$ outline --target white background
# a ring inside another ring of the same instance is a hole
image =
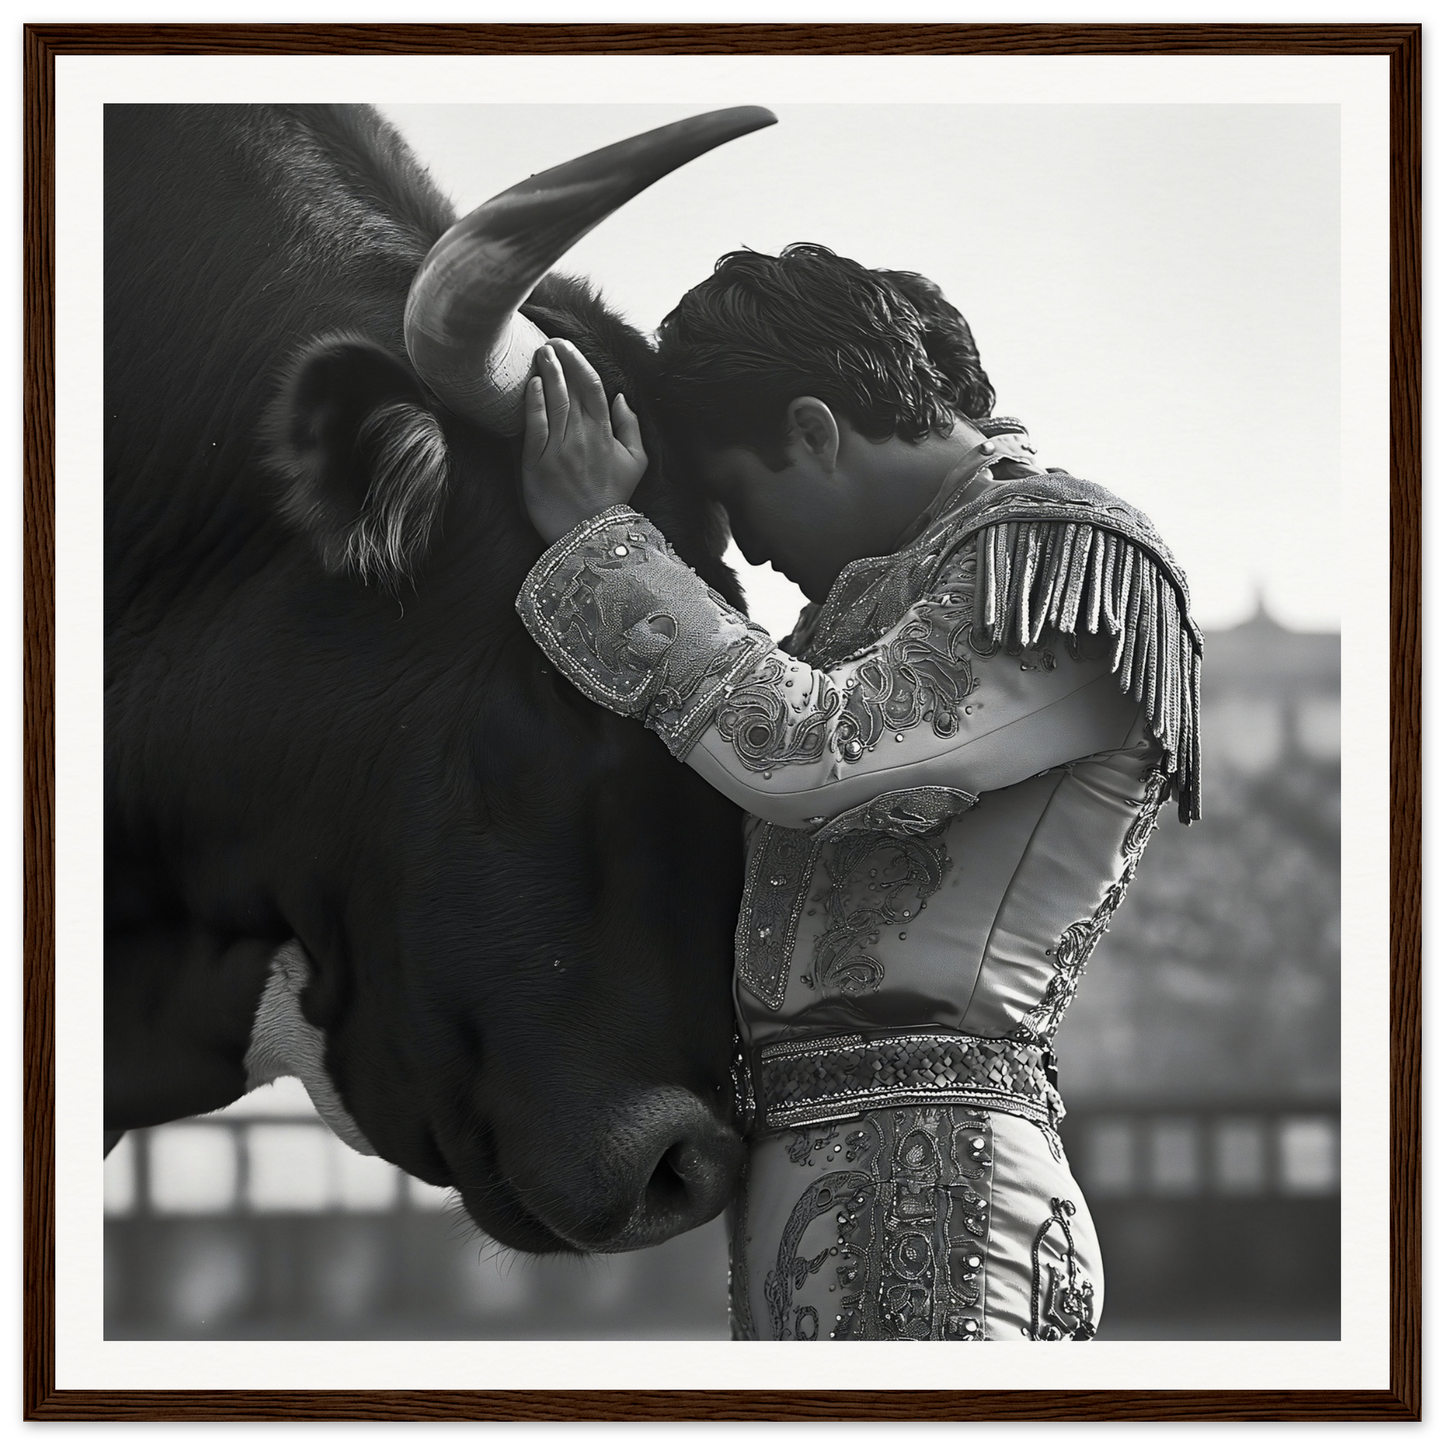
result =
[[[1155,1389],[1387,1386],[1387,647],[1387,60],[1382,58],[525,58],[461,59],[60,58],[56,70],[58,337],[56,770],[58,919],[56,1027],[56,1296],[59,1387],[313,1387],[317,1389],[612,1387],[1089,1387]],[[772,1344],[471,1342],[105,1342],[101,1336],[101,662],[100,158],[104,101],[341,100],[401,105],[477,103],[477,149],[508,158],[462,205],[519,180],[517,143],[539,144],[535,107],[559,97],[587,108],[582,143],[551,134],[527,173],[651,124],[720,105],[768,104],[786,121],[679,172],[609,222],[617,251],[576,257],[645,326],[727,247],[816,237],[867,262],[931,272],[970,316],[1005,409],[1028,419],[1048,461],[1097,478],[1151,512],[1195,579],[1205,621],[1229,621],[1248,608],[1257,578],[1285,620],[1344,629],[1344,1016],[1351,1029],[1344,1070],[1342,1342],[1101,1344],[1043,1354],[1022,1344],[972,1351],[866,1345],[806,1352]],[[915,125],[903,149],[857,167],[854,144],[876,114],[892,122],[920,100],[960,107],[945,147]],[[1329,127],[1315,110],[1265,126],[1261,160],[1235,106],[1338,107],[1340,209],[1323,215]],[[1338,333],[1314,304],[1335,252],[1326,236],[1292,256],[1292,206],[1338,237]],[[1113,155],[1114,220],[1075,225],[1106,139]],[[983,133],[1033,162],[1027,189],[989,153],[959,153],[959,138]],[[772,196],[783,220],[740,228],[739,188]],[[674,280],[648,285],[673,248],[672,223],[688,247]],[[1263,231],[1226,223],[1246,197],[1267,208]],[[1215,137],[1202,155],[1162,144],[1170,134]],[[1340,551],[1338,477],[1348,478],[1348,548]],[[1158,211],[1149,243],[1137,239],[1138,210]],[[920,155],[926,185],[893,186]],[[671,213],[691,185],[691,231]],[[1308,578],[1327,570],[1335,615]],[[1296,200],[1269,210],[1278,185]],[[1194,185],[1174,174],[1199,162]],[[1272,569],[1280,547],[1296,560]]]

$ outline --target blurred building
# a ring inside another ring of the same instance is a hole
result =
[[[1207,640],[1204,705],[1205,818],[1185,830],[1167,812],[1057,1039],[1069,1151],[1106,1251],[1106,1305],[1100,1338],[1336,1338],[1339,1324],[1339,1107],[1340,659],[1338,634],[1300,634],[1277,625],[1261,609],[1251,621]],[[129,1134],[106,1162],[106,1332],[108,1337],[553,1338],[726,1338],[726,1243],[721,1220],[650,1251],[599,1259],[523,1259],[484,1241],[448,1195],[345,1148],[320,1125],[296,1081],[282,1080],[216,1115]]]

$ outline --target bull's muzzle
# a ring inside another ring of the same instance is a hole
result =
[[[431,249],[412,284],[405,312],[405,346],[419,374],[451,409],[495,433],[512,436],[522,431],[524,387],[543,334],[517,312],[537,283],[574,244],[634,196],[670,172],[723,143],[777,122],[772,111],[747,105],[706,113],[629,138],[535,175],[492,198],[452,226]]]
[[[585,1153],[550,1162],[544,1177],[512,1180],[522,1197],[549,1230],[581,1252],[616,1253],[652,1246],[712,1219],[725,1207],[736,1186],[744,1151],[740,1137],[718,1119],[700,1098],[684,1088],[667,1086],[651,1089],[612,1111],[610,1125],[591,1141]]]

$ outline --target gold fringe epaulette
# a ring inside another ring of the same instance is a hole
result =
[[[1122,692],[1145,705],[1151,730],[1165,752],[1164,769],[1178,798],[1180,819],[1187,823],[1199,817],[1199,732],[1202,637],[1189,616],[1189,596],[1183,573],[1145,516],[1094,484],[1059,473],[1047,473],[994,489],[969,516],[967,529],[976,550],[977,603],[974,626],[991,645],[1032,647],[1049,628],[1070,636],[1085,632],[1114,639],[1112,667]]]

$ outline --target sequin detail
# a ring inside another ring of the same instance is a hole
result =
[[[840,693],[824,673],[808,672],[808,688],[795,702],[785,697],[779,685],[786,683],[789,666],[782,656],[767,656],[756,673],[730,688],[717,712],[716,723],[720,736],[730,744],[743,766],[753,772],[766,772],[784,765],[818,761],[825,752],[828,723],[837,715],[842,704]]]
[[[1078,1262],[1071,1223],[1077,1207],[1070,1199],[1052,1198],[1050,1214],[1037,1230],[1032,1246],[1031,1323],[1021,1330],[1028,1339],[1044,1341],[1089,1341],[1096,1333],[1093,1284]],[[1044,1262],[1041,1257],[1047,1243],[1062,1257],[1056,1261]]]
[[[889,638],[856,665],[835,732],[835,748],[847,759],[850,743],[872,748],[889,732],[902,742],[907,732],[927,722],[935,736],[944,740],[958,734],[964,701],[979,687],[969,662],[969,636],[972,624],[972,596],[963,591],[946,590],[917,602],[908,620]]]
[[[639,717],[659,734],[675,756],[684,757],[708,725],[735,682],[774,646],[767,633],[739,613],[681,562],[656,527],[628,507],[613,507],[582,525],[548,549],[530,572],[517,599],[517,610],[544,653],[585,696],[623,715]]]
[[[841,838],[823,864],[829,883],[819,899],[825,906],[829,923],[814,945],[811,968],[801,981],[818,992],[855,996],[875,991],[884,980],[884,965],[873,951],[885,929],[909,919],[940,888],[951,865],[942,836],[898,837],[883,833],[851,835]]]
[[[750,857],[734,946],[738,977],[748,992],[776,1013],[784,1004],[799,920],[824,843],[837,843],[851,856],[891,848],[896,852],[921,846],[907,842],[939,835],[951,821],[974,806],[978,799],[963,790],[931,785],[886,793],[819,825],[812,834],[762,822]],[[845,979],[858,981],[870,975],[871,965],[852,958],[876,929],[847,906],[846,892],[835,901],[826,950],[820,939],[812,955],[815,975],[821,958],[839,992]],[[916,917],[919,904],[938,886],[929,882],[947,868],[946,855],[941,862],[922,859],[904,870],[929,892],[905,897],[909,879],[903,876],[875,925],[894,922],[900,909]],[[939,844],[924,845],[934,855]]]
[[[799,918],[808,894],[806,885],[822,842],[814,835],[763,822],[758,841],[751,851],[735,937],[736,970],[740,983],[770,1010],[779,1011],[784,1001]]]
[[[1052,1127],[1064,1114],[1062,1102],[1046,1074],[1046,1051],[1037,1045],[940,1031],[901,1031],[869,1035],[838,1034],[770,1043],[755,1051],[753,1070],[757,1129],[767,1130],[814,1125],[849,1118],[866,1109],[929,1103],[952,1103],[1007,1112]]]
[[[1046,1042],[1052,1038],[1080,985],[1086,965],[1124,899],[1168,793],[1168,778],[1158,769],[1147,776],[1141,807],[1122,844],[1124,863],[1119,879],[1109,887],[1095,911],[1087,918],[1069,924],[1053,951],[1054,970],[1039,1001],[1010,1029],[1009,1037],[1022,1042]]]
[[[986,1115],[961,1107],[891,1109],[867,1115],[850,1134],[850,1166],[813,1178],[792,1209],[763,1287],[772,1339],[979,1340],[985,1338],[987,1250],[992,1192],[992,1131]],[[836,1277],[837,1307],[827,1330],[813,1330],[807,1313],[817,1308],[795,1299],[819,1275]],[[804,1131],[796,1163],[811,1163],[819,1145],[831,1153],[835,1132]]]

